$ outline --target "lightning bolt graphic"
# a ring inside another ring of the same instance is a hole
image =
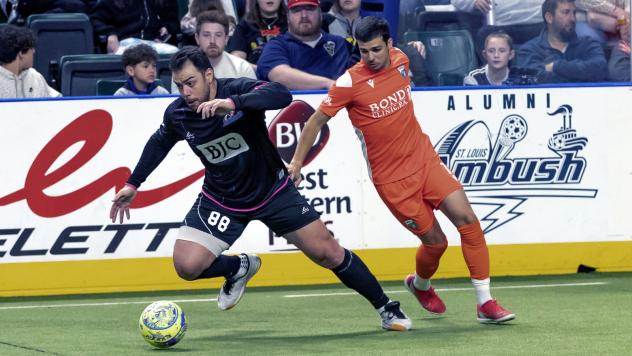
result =
[[[482,218],[481,223],[486,234],[520,216],[525,213],[516,211],[514,210],[527,200],[527,198],[513,197],[500,197],[480,196],[478,197],[471,198],[471,204],[482,205],[495,206],[496,208]]]

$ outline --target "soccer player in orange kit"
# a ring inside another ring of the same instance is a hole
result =
[[[422,243],[416,252],[416,273],[406,277],[405,285],[425,309],[434,314],[442,314],[447,309],[432,287],[429,280],[438,268],[440,259],[447,247],[447,239],[434,215],[433,209],[440,209],[457,228],[460,234],[462,250],[477,297],[477,320],[482,323],[501,323],[514,319],[515,315],[502,307],[490,296],[489,255],[483,232],[461,185],[439,158],[428,137],[422,130],[415,116],[411,95],[408,58],[399,50],[393,47],[387,22],[384,18],[369,16],[362,19],[358,25],[355,34],[361,53],[361,61],[342,75],[331,88],[316,112],[310,117],[303,130],[294,156],[288,167],[289,173],[297,186],[301,179],[300,173],[304,159],[322,126],[342,108],[346,108],[352,123],[359,138],[367,161],[369,174],[379,195],[399,222],[420,239]]]

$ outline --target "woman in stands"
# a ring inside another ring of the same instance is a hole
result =
[[[229,42],[226,50],[232,54],[246,60],[255,66],[265,45],[270,39],[287,31],[287,8],[285,4],[282,0],[252,0],[249,4],[245,17],[239,22]]]
[[[176,44],[176,36],[180,31],[177,2],[172,0],[100,0],[92,11],[90,17],[95,33],[99,38],[104,37],[107,41],[107,53],[116,53],[119,48],[121,40],[131,38]]]

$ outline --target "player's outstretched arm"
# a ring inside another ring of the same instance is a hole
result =
[[[301,176],[300,172],[305,158],[315,141],[317,136],[323,125],[325,125],[331,117],[325,114],[318,109],[317,109],[308,120],[301,133],[297,147],[292,159],[287,168],[291,178],[297,187],[301,181]]]
[[[121,190],[117,192],[114,198],[110,211],[110,218],[112,222],[116,222],[117,215],[119,218],[119,222],[122,223],[124,219],[124,214],[129,221],[130,217],[129,207],[135,197],[137,192],[135,188],[129,185],[125,185]]]

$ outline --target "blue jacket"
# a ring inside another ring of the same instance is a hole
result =
[[[538,82],[543,83],[586,82],[594,82],[605,81],[607,74],[607,64],[603,48],[596,40],[586,37],[572,39],[564,53],[551,47],[548,41],[548,33],[545,29],[539,36],[532,39],[521,46],[518,51],[517,62],[517,67],[535,69],[538,73]],[[554,62],[552,72],[545,72],[545,65]]]
[[[265,46],[262,54],[257,63],[257,77],[262,80],[268,80],[268,74],[275,67],[279,65],[286,64],[293,68],[315,75],[326,77],[334,80],[344,73],[350,65],[351,44],[341,37],[329,34],[321,31],[322,36],[314,48],[304,43],[288,32],[272,39]]]

